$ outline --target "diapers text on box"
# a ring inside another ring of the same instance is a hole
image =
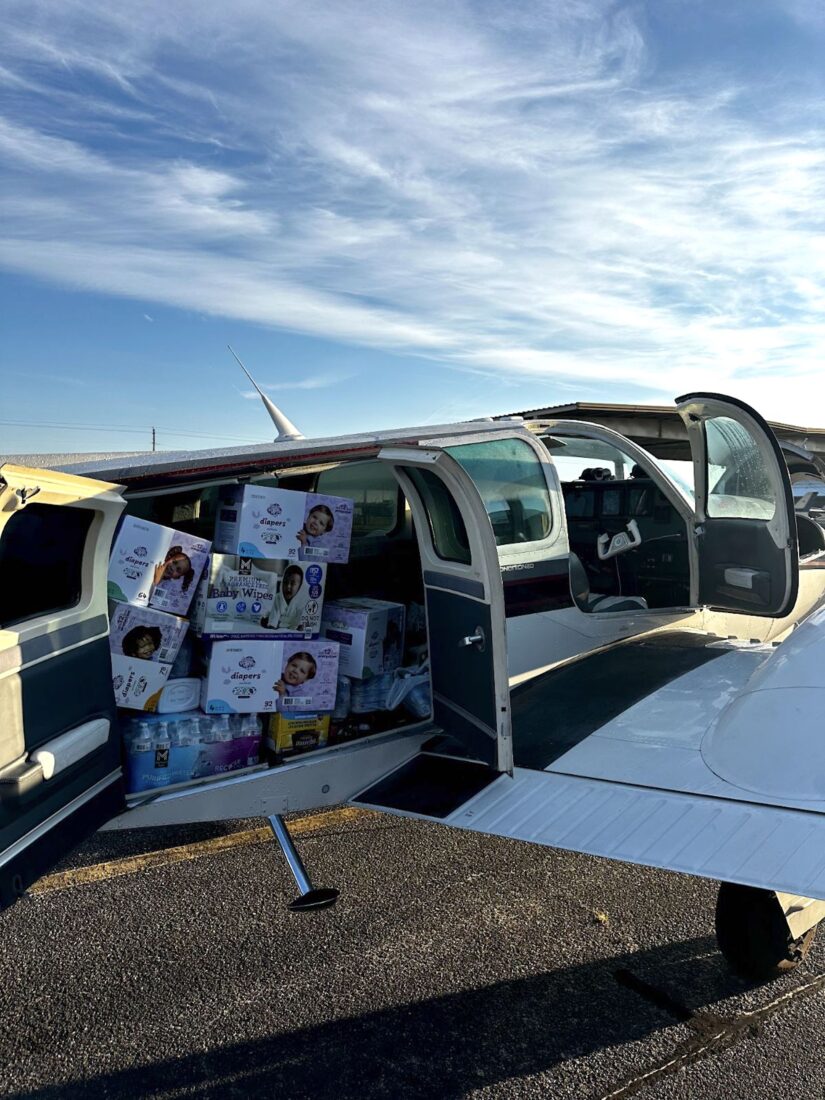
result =
[[[152,711],[156,709],[159,697],[168,680],[171,665],[157,662],[136,659],[113,653],[112,658],[113,689],[117,706],[129,709]]]
[[[221,490],[213,547],[219,552],[243,555],[256,558],[279,558],[287,560],[326,563],[343,563],[348,562],[353,520],[353,502],[349,499],[285,489],[264,487],[252,484],[231,486]]]

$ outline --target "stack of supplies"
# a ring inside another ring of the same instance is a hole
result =
[[[191,705],[192,685],[182,689],[180,681],[170,679],[171,669],[179,654],[189,625],[185,618],[209,556],[210,543],[206,540],[127,515],[118,529],[110,559],[108,588],[113,684],[117,705],[124,708],[151,711],[162,709],[166,701],[172,711]]]
[[[136,793],[227,773],[258,764],[260,757],[261,733],[260,720],[254,715],[226,715],[208,716],[196,711],[168,716],[154,714],[131,718],[123,724],[126,781],[129,792]]]
[[[338,645],[323,639],[298,643],[252,639],[240,641],[215,641],[210,644],[207,659],[207,671],[203,681],[201,707],[207,713],[293,713],[305,711],[330,711],[334,708],[338,667]]]
[[[348,499],[247,484],[226,487],[221,493],[214,543],[216,551],[258,558],[278,558],[290,561],[315,561],[344,563],[348,561],[353,517],[353,502]]]
[[[311,638],[319,635],[327,566],[318,564],[306,565],[281,559],[254,558],[216,552],[212,554],[208,568],[199,588],[192,623],[197,634],[207,638],[248,637],[293,638]]]
[[[366,679],[393,671],[401,665],[403,657],[405,629],[405,608],[404,604],[363,597],[352,597],[328,603],[324,609],[321,630],[324,637],[338,642],[341,650],[340,661],[340,672],[355,679]]]

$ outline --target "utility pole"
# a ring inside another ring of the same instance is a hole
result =
[[[156,429],[154,426],[151,428],[152,438],[152,444],[151,448],[152,452],[156,452]]]

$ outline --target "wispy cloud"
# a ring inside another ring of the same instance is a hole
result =
[[[512,5],[448,2],[382,6],[243,0],[230,9],[214,0],[123,9],[94,0],[10,0],[0,79],[17,95],[0,130],[9,212],[0,254],[6,267],[75,286],[439,360],[461,371],[524,378],[631,382],[663,397],[707,382],[759,399],[789,404],[795,393],[774,387],[769,376],[781,374],[818,393],[825,318],[825,252],[821,247],[825,201],[825,146],[818,67],[768,70],[707,49],[713,26],[692,55],[688,37],[657,31],[657,21],[693,18],[693,5],[618,6],[607,0]],[[825,34],[814,4],[792,0],[763,10],[812,36]],[[694,18],[730,20],[755,35],[748,6],[699,4]],[[302,389],[325,388],[336,380],[314,375],[296,383]]]

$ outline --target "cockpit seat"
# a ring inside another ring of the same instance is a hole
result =
[[[636,596],[612,596],[591,592],[589,581],[584,565],[576,554],[571,551],[569,555],[569,567],[571,590],[576,605],[584,612],[624,612],[636,610],[646,610],[648,606],[645,598]]]
[[[803,514],[797,513],[796,520],[799,554],[800,558],[818,554],[825,550],[825,530],[815,521]]]

